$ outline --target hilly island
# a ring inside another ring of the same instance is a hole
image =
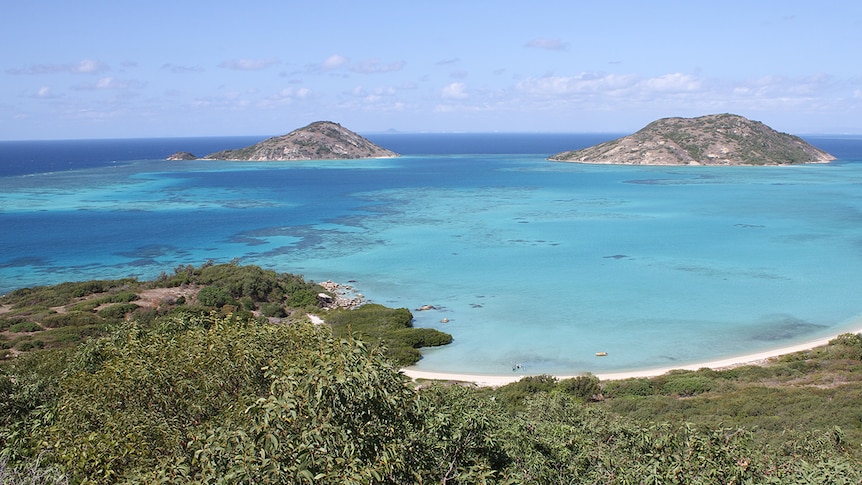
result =
[[[343,127],[339,124],[327,121],[317,121],[284,135],[273,137],[244,148],[226,150],[206,155],[201,159],[216,160],[271,161],[325,160],[334,159],[387,158],[399,156],[395,152],[382,148],[354,132]],[[177,152],[168,157],[167,160],[192,160],[198,158],[188,152]]]
[[[824,163],[835,159],[835,157],[813,146],[796,136],[776,131],[762,123],[732,114],[715,114],[692,118],[667,118],[656,120],[634,134],[583,149],[563,152],[548,158],[553,161],[607,164],[660,165],[784,165],[814,163]]]

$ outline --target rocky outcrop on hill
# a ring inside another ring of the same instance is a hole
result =
[[[284,135],[267,139],[254,145],[239,149],[221,151],[207,155],[203,159],[225,160],[268,161],[347,159],[397,157],[396,153],[381,147],[336,123],[325,121],[318,121]]]
[[[693,118],[666,118],[655,121],[634,134],[579,150],[564,152],[551,156],[549,160],[558,161],[605,164],[670,165],[779,165],[827,162],[836,158],[795,136],[778,132],[762,123],[731,114],[717,114]]]

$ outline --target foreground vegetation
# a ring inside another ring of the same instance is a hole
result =
[[[766,367],[749,366],[720,371],[673,372],[657,378],[601,382],[592,375],[563,380],[537,375],[494,390],[455,383],[413,383],[401,374],[387,352],[388,332],[401,331],[406,312],[370,305],[353,322],[341,320],[340,310],[330,314],[334,325],[314,325],[285,307],[286,317],[263,318],[257,314],[263,302],[254,299],[256,310],[177,307],[153,318],[133,312],[81,343],[32,348],[0,364],[0,483],[620,483],[862,483],[862,336],[844,335],[822,348],[787,356]],[[204,274],[226,277],[260,270],[213,266],[217,270],[194,269],[187,284],[206,285]],[[35,313],[48,299],[43,289],[8,296]],[[98,297],[138,291],[133,281]],[[182,271],[160,280],[167,286],[189,274]],[[117,305],[121,302],[101,303],[95,311]]]
[[[264,270],[256,266],[241,266],[235,263],[216,265],[209,263],[200,267],[180,266],[170,275],[163,273],[154,281],[140,282],[135,279],[105,280],[63,283],[59,285],[20,289],[0,298],[0,359],[39,349],[54,349],[79,344],[88,338],[104,335],[124,322],[132,320],[144,325],[178,314],[206,314],[212,311],[235,315],[239,318],[286,323],[307,320],[309,314],[321,315],[335,327],[338,335],[353,335],[384,349],[391,360],[402,366],[413,364],[422,358],[418,348],[449,344],[452,339],[451,335],[432,329],[412,327],[412,314],[406,309],[392,309],[377,305],[366,305],[356,310],[348,310],[332,304],[338,297],[324,288],[299,276]]]

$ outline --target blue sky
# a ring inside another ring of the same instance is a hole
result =
[[[369,133],[392,129],[404,132],[633,132],[656,118],[729,112],[755,119],[789,133],[862,133],[862,1],[546,1],[413,0],[391,1],[183,1],[0,0],[0,140],[175,136],[278,135],[317,120],[333,120],[355,131]]]

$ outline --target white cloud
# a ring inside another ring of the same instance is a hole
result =
[[[178,65],[170,63],[166,63],[161,66],[161,69],[173,73],[178,74],[187,73],[200,72],[204,71],[204,68],[199,66],[194,66]]]
[[[6,71],[8,74],[19,75],[34,75],[60,73],[73,73],[88,74],[104,72],[110,70],[110,67],[105,63],[101,61],[89,59],[85,59],[77,63],[63,64],[39,64],[33,65],[20,69],[10,69]]]
[[[385,99],[397,95],[397,90],[393,87],[388,86],[378,87],[369,90],[361,86],[356,86],[348,93],[354,98],[359,99],[367,103],[378,103]]]
[[[441,97],[448,99],[464,99],[468,97],[467,88],[465,83],[458,82],[454,82],[444,87],[441,92]]]
[[[406,65],[406,61],[397,61],[385,63],[377,59],[371,59],[355,62],[351,62],[349,58],[334,53],[318,65],[309,66],[311,71],[334,71],[342,69],[352,72],[362,74],[386,73],[389,72],[400,71]]]
[[[370,60],[360,61],[349,66],[349,70],[353,72],[365,74],[374,73],[383,73],[396,71],[400,71],[406,63],[405,61],[397,61],[386,64],[376,59],[372,59]]]
[[[52,89],[48,86],[41,86],[36,93],[30,97],[41,99],[50,99],[59,97],[53,93]]]
[[[594,93],[612,93],[632,88],[638,81],[638,77],[631,75],[603,74],[590,73],[583,73],[576,76],[547,76],[539,78],[531,78],[518,82],[516,86],[518,90],[532,95],[543,96],[561,96]]]
[[[337,69],[349,62],[349,59],[345,57],[338,54],[333,54],[321,63],[320,68],[324,70],[332,70]]]
[[[93,87],[97,89],[102,89],[115,88],[120,87],[120,83],[115,79],[111,77],[104,77],[106,78],[101,78],[97,81]]]
[[[541,38],[537,38],[529,41],[525,44],[525,47],[532,48],[536,48],[548,50],[565,50],[568,48],[568,44],[562,41],[557,39]]]
[[[591,73],[582,73],[576,76],[549,76],[538,78],[530,78],[520,82],[515,86],[519,91],[536,96],[556,96],[560,97],[595,96],[627,96],[635,98],[642,98],[664,94],[697,92],[703,89],[703,82],[699,79],[686,74],[672,73],[650,78],[641,78],[635,75]]]
[[[679,73],[674,73],[646,79],[640,82],[642,88],[648,91],[656,92],[660,91],[665,92],[676,92],[695,91],[701,89],[701,82],[697,79],[691,76]]]
[[[290,105],[297,101],[308,99],[312,97],[314,93],[311,89],[304,87],[286,87],[274,94],[262,99],[258,100],[256,106],[261,109],[268,109],[281,107],[286,105]]]
[[[135,80],[119,80],[111,76],[98,79],[95,83],[82,83],[74,88],[78,90],[116,90],[135,89],[143,87],[144,84]]]
[[[99,61],[88,59],[86,59],[79,62],[78,65],[74,68],[74,72],[85,73],[96,73],[101,72],[107,69],[107,66],[103,63]]]
[[[303,87],[297,88],[292,87],[288,87],[283,89],[278,93],[278,97],[283,98],[307,98],[311,94],[311,90],[307,88]]]
[[[272,59],[233,59],[224,61],[219,64],[219,67],[235,70],[250,71],[266,69],[271,66],[279,63],[279,61]]]

